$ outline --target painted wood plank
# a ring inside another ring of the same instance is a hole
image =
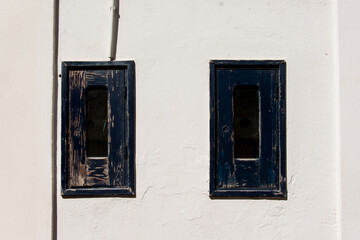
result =
[[[69,106],[68,110],[69,112],[69,126],[68,130],[69,138],[69,187],[77,187],[86,186],[86,180],[87,172],[85,160],[85,133],[84,129],[85,123],[84,113],[85,101],[85,84],[84,71],[75,70],[69,72]]]
[[[87,173],[86,180],[86,186],[92,187],[99,186],[110,186],[109,175],[109,160],[106,156],[106,158],[86,158]]]
[[[124,101],[125,101],[124,70],[114,70],[109,72],[109,106],[110,104],[109,113],[109,126],[110,130],[109,139],[109,154],[111,159],[110,170],[109,169],[110,177],[110,181],[112,186],[126,186],[127,172],[127,162],[125,158],[125,147],[126,149],[125,140],[126,127],[124,117],[125,119],[125,106]]]

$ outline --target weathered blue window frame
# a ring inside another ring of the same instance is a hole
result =
[[[61,155],[61,190],[63,197],[110,196],[135,196],[135,65],[134,61],[116,61],[112,62],[62,62],[62,92]],[[85,153],[86,149],[85,98],[85,88],[97,86],[107,90],[107,105],[108,111],[107,115],[108,147],[108,155],[103,157],[88,157]]]
[[[282,60],[251,61],[213,60],[210,64],[210,198],[268,198],[287,199],[286,178],[286,118],[285,91],[286,63]],[[259,96],[259,133],[260,137],[259,150],[259,157],[255,159],[240,159],[234,157],[233,106],[233,100],[234,86],[248,86],[258,86]]]

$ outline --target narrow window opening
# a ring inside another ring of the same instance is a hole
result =
[[[233,109],[234,117],[233,121],[234,137],[234,157],[244,159],[255,159],[259,158],[259,91],[259,87],[255,85],[239,85],[234,87],[233,98]]]
[[[85,115],[86,117],[86,157],[108,157],[108,135],[107,112],[108,105],[107,102],[107,86],[88,86],[85,91],[86,111]]]

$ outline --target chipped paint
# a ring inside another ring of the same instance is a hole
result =
[[[210,103],[210,109],[216,109],[210,112],[211,139],[210,196],[215,197],[269,198],[273,197],[286,199],[286,181],[281,180],[286,173],[285,148],[285,113],[278,110],[285,107],[285,98],[280,98],[281,95],[276,93],[284,90],[285,78],[280,78],[279,72],[286,69],[280,66],[285,64],[284,61],[243,61],[218,60],[210,62],[210,94],[211,98]],[[234,100],[233,96],[234,92],[234,87],[242,85],[257,85],[259,93],[259,157],[247,159],[236,158],[234,152]]]
[[[68,127],[62,132],[68,135],[64,137],[64,147],[69,150],[64,155],[62,168],[63,180],[63,190],[62,192],[64,196],[107,196],[111,195],[128,196],[134,196],[134,152],[133,154],[134,138],[129,134],[135,131],[130,129],[130,125],[133,129],[134,116],[129,114],[129,110],[133,113],[134,103],[133,98],[127,98],[127,92],[134,88],[134,79],[129,77],[125,78],[127,72],[132,71],[128,76],[134,76],[134,67],[132,62],[90,63],[66,62],[63,66],[63,76],[69,76],[62,79],[69,85],[68,90],[63,92],[64,103],[68,101],[67,112],[63,111],[64,120],[69,112]],[[104,124],[108,132],[108,157],[86,157],[86,127],[85,120],[86,116],[85,105],[85,96],[84,92],[87,86],[106,86],[108,91],[107,104],[107,119],[108,124]],[[67,191],[73,188],[77,190]],[[101,68],[96,67],[102,64]],[[62,85],[66,89],[66,84]]]

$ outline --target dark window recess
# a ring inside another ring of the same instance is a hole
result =
[[[106,157],[108,154],[108,142],[107,109],[108,111],[107,102],[107,86],[90,86],[86,88],[85,103],[86,101],[86,111],[85,115],[86,119],[86,127],[85,131],[86,135],[86,157]]]
[[[210,63],[210,133],[211,155],[210,170],[210,197],[271,198],[286,199],[286,162],[285,109],[285,61],[227,61],[217,60]]]
[[[61,164],[62,174],[62,195],[67,197],[74,196],[135,196],[135,125],[135,85],[134,62],[130,61],[122,62],[63,62],[62,67],[62,160]]]
[[[259,91],[258,86],[244,86],[235,86],[233,94],[233,111],[234,115],[233,117],[234,139],[234,158],[259,158]]]

